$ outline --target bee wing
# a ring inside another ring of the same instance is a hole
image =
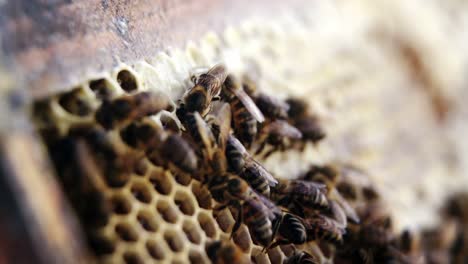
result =
[[[214,142],[214,137],[210,129],[206,123],[198,112],[195,112],[194,115],[196,121],[197,127],[206,150],[210,159],[213,157],[213,149],[212,142]]]
[[[335,201],[343,210],[343,211],[346,215],[347,218],[354,223],[358,223],[361,221],[360,220],[356,212],[349,204],[341,195],[336,189],[332,189],[330,192],[331,200]]]
[[[309,194],[311,189],[315,189],[325,194],[327,193],[327,189],[325,184],[318,183],[309,181],[295,180],[293,180],[292,184],[289,185],[288,191],[291,191],[303,194]]]
[[[219,108],[215,110],[216,119],[220,129],[219,140],[220,147],[223,148],[225,147],[227,139],[228,139],[231,128],[231,117],[232,119],[230,105],[227,103],[222,103],[219,107]]]
[[[216,78],[220,80],[221,83],[223,83],[227,76],[227,71],[226,66],[222,63],[218,63],[208,70],[206,74],[209,75],[211,75]]]
[[[261,164],[256,161],[251,157],[248,157],[246,161],[247,162],[249,162],[251,166],[255,166],[256,170],[258,170],[259,174],[268,181],[269,185],[273,187],[274,185],[275,187],[278,183],[278,180],[275,179],[271,174],[271,173],[266,170]]]
[[[267,130],[271,133],[286,137],[293,139],[298,139],[302,138],[302,134],[301,131],[284,120],[276,120],[267,126]]]
[[[202,76],[207,76],[207,80],[211,80],[205,84],[207,85],[205,86],[210,94],[211,98],[212,98],[219,95],[221,91],[222,84],[223,84],[227,76],[227,70],[225,66],[226,65],[219,63],[221,64],[216,64],[216,65],[209,69],[207,73]],[[200,83],[201,81],[202,77],[201,79],[200,77]]]
[[[257,194],[257,197],[260,201],[266,208],[269,214],[269,216],[270,220],[274,220],[275,216],[281,214],[281,209],[278,208],[271,200],[260,194]]]
[[[247,156],[245,157],[250,157],[250,155],[240,141],[235,137],[233,135],[229,135],[228,138],[228,142],[229,144],[234,146],[237,150],[243,154],[241,155]]]
[[[268,95],[269,94],[260,93],[259,94],[256,98],[256,100],[269,101],[270,103],[271,104],[277,107],[282,109],[287,112],[290,108],[289,104],[282,100],[276,97]]]
[[[235,89],[231,89],[231,90],[243,104],[256,120],[261,123],[265,121],[265,117],[264,116],[255,103],[251,98],[243,89],[239,87],[240,88]]]
[[[335,201],[334,202],[333,200],[329,202],[329,206],[332,213],[334,219],[341,228],[346,228],[347,226],[347,218],[346,213],[345,213],[343,208]]]

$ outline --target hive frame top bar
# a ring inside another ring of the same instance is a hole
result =
[[[236,23],[250,16],[264,16],[273,17],[284,10],[299,8],[308,2],[303,0],[283,1],[256,0],[252,1],[242,0],[233,1],[227,0],[199,0],[179,1],[161,0],[157,1],[141,0],[130,1],[90,0],[75,1],[61,0],[52,1],[34,0],[22,0],[18,1],[8,1],[0,5],[0,15],[2,21],[0,28],[1,49],[6,56],[7,68],[13,69],[14,86],[24,88],[35,98],[41,98],[59,91],[70,89],[84,79],[93,77],[101,71],[110,69],[121,62],[131,63],[151,56],[170,47],[184,47],[188,41],[198,39],[200,35],[209,31],[220,32],[228,25]]]

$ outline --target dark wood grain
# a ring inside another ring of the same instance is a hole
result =
[[[189,40],[195,40],[202,34],[208,31],[220,31],[228,24],[236,24],[240,19],[253,15],[273,16],[285,7],[290,8],[304,1],[256,0],[130,0],[83,0],[79,1],[63,0],[10,0],[0,8],[0,34],[2,41],[2,50],[12,61],[11,67],[17,76],[18,86],[24,87],[35,99],[65,89],[69,89],[75,84],[101,70],[110,68],[120,61],[131,62],[149,57],[169,46],[182,47]]]

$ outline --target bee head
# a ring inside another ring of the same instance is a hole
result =
[[[288,113],[289,117],[294,118],[296,118],[304,115],[307,113],[308,107],[305,101],[295,98],[290,98],[286,100],[286,102],[289,106]]]
[[[186,110],[189,112],[203,112],[207,103],[207,97],[206,93],[201,90],[195,90],[186,97],[185,104]]]

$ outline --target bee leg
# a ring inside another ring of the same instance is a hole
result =
[[[264,157],[262,158],[266,159],[272,154],[278,150],[277,147],[274,147],[262,156]]]
[[[261,153],[264,149],[266,145],[266,141],[262,141],[262,142],[259,148],[256,150],[255,155],[257,155]]]
[[[235,220],[235,225],[233,227],[231,234],[230,239],[232,239],[234,235],[238,230],[243,222],[243,208],[242,204],[237,203],[236,206],[238,211],[237,216]]]
[[[220,101],[221,99],[221,97],[219,96],[215,96],[212,98],[212,102],[216,101]]]
[[[220,204],[222,205],[215,206],[213,209],[213,211],[220,211],[228,207],[228,204]]]
[[[278,239],[280,240],[276,240],[275,242],[268,246],[269,247],[265,250],[269,250],[281,245],[291,244],[290,243],[287,239]]]

